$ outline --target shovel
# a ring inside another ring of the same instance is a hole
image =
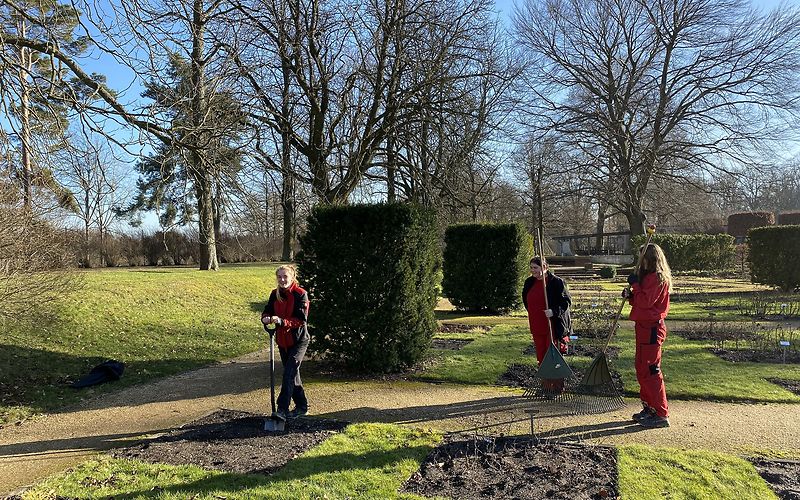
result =
[[[274,337],[276,330],[275,325],[266,325],[265,323],[264,328],[268,332],[270,340],[270,346],[269,350],[270,354],[270,394],[272,414],[264,420],[264,430],[270,432],[277,432],[285,430],[286,419],[277,413],[275,399],[274,366]]]

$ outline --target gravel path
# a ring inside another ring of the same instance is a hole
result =
[[[265,358],[261,352],[169,378],[151,384],[126,389],[38,419],[0,429],[0,495],[15,491],[80,462],[97,452],[124,445],[147,436],[164,432],[222,408],[267,413],[269,408]],[[758,404],[734,404],[681,401],[671,401],[671,428],[646,430],[629,422],[629,415],[638,410],[638,402],[632,401],[620,412],[589,416],[535,417],[534,429],[538,436],[572,439],[611,445],[631,443],[701,449],[747,454],[757,450],[778,450],[800,456],[800,405]],[[530,401],[519,397],[522,392],[498,387],[471,386],[400,381],[376,382],[357,382],[307,383],[313,414],[355,421],[389,422],[449,431],[514,434],[531,432]]]

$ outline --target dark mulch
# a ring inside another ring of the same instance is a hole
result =
[[[800,461],[792,460],[776,460],[761,458],[753,458],[751,461],[761,476],[772,488],[781,500],[800,500]]]
[[[137,459],[153,463],[163,463],[175,465],[191,464],[230,472],[271,474],[294,458],[345,427],[348,422],[315,418],[301,418],[287,422],[285,432],[268,432],[263,429],[265,416],[243,412],[223,409],[209,415],[162,436],[138,444],[130,447],[112,451],[113,457]]]
[[[452,350],[459,350],[469,343],[474,341],[470,339],[445,339],[433,338],[431,348],[435,349]]]
[[[505,373],[501,374],[497,384],[524,388],[536,387],[539,383],[537,375],[537,367],[523,364],[511,364]],[[566,381],[566,387],[568,391],[575,388],[583,379],[585,373],[583,370],[573,367],[573,377]],[[614,370],[610,370],[611,377],[618,393],[623,394],[623,383],[621,374]]]
[[[475,331],[486,332],[491,328],[484,326],[474,325],[455,323],[441,323],[439,326],[439,331],[443,333],[466,333]]]
[[[593,358],[597,356],[601,351],[602,347],[596,344],[582,344],[575,342],[571,342],[568,348],[568,352],[564,355],[569,356],[583,356]],[[607,359],[613,359],[618,357],[620,348],[613,346],[608,346],[606,353]],[[535,347],[532,344],[523,349],[523,355],[528,355],[535,356],[536,352]]]
[[[452,436],[443,444],[433,450],[420,467],[404,485],[403,491],[428,496],[440,496],[452,498],[504,498],[595,499],[617,497],[616,453],[614,448],[545,442],[532,437],[468,438]]]
[[[783,353],[775,351],[767,351],[748,349],[728,349],[710,348],[710,351],[717,356],[729,362],[746,362],[769,363],[775,363],[780,364],[784,363]],[[785,357],[785,363],[790,364],[796,364],[800,363],[800,351],[787,351]]]
[[[799,396],[800,396],[800,380],[793,380],[777,378],[768,378],[767,380],[770,382],[780,386],[785,389]]]

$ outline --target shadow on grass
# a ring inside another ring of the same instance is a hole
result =
[[[0,404],[5,407],[24,406],[35,412],[57,412],[84,398],[106,393],[158,378],[191,370],[214,363],[214,359],[189,359],[181,358],[128,361],[124,359],[118,360],[125,363],[125,371],[119,380],[81,389],[73,389],[69,385],[87,374],[91,369],[110,358],[93,355],[82,356],[10,344],[0,344]],[[218,387],[208,393],[193,395],[198,397],[231,392],[229,387]],[[177,394],[173,397],[190,397],[196,390],[187,387],[183,394]],[[165,400],[163,394],[155,394],[154,401]],[[259,385],[254,383],[242,390],[251,390]],[[94,408],[104,407],[99,402]]]
[[[231,473],[217,474],[193,482],[158,488],[158,495],[174,495],[190,497],[214,493],[238,492],[243,496],[252,494],[260,496],[264,495],[269,498],[299,498],[306,488],[304,484],[297,484],[297,490],[287,488],[287,482],[301,482],[313,476],[358,471],[381,470],[405,460],[421,461],[431,450],[431,446],[416,446],[412,447],[401,447],[389,452],[383,451],[372,451],[364,453],[335,453],[327,455],[296,458],[272,476],[264,476],[253,474],[237,474]],[[124,494],[114,495],[115,499],[129,499],[147,497],[153,494],[153,489],[144,489]],[[376,495],[377,491],[364,491],[364,484],[360,482],[352,492],[336,492],[347,495]],[[257,488],[262,491],[245,492],[241,490]],[[375,484],[375,490],[380,489],[383,484]],[[278,491],[268,491],[275,487]]]

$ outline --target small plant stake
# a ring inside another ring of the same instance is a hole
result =
[[[779,343],[781,347],[782,353],[782,361],[784,365],[786,362],[786,352],[789,346],[790,346],[790,342],[786,340],[781,340]]]

